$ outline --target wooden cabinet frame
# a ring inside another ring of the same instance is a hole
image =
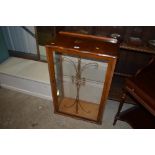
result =
[[[49,72],[51,85],[51,89],[53,98],[54,112],[59,114],[68,115],[74,117],[79,118],[100,124],[102,123],[102,121],[103,113],[106,101],[108,96],[111,83],[117,58],[117,51],[119,46],[117,40],[115,39],[110,38],[98,37],[90,35],[84,35],[66,32],[60,32],[60,35],[56,41],[46,46],[46,50],[48,63]],[[105,60],[108,64],[106,73],[105,78],[104,86],[102,92],[102,96],[100,102],[97,116],[96,120],[89,119],[82,116],[79,116],[72,114],[65,113],[59,110],[57,92],[57,88],[55,76],[54,63],[53,52],[54,52],[56,51],[63,54],[70,54],[78,57],[85,58],[89,58],[97,60]],[[88,51],[81,49],[75,49],[73,48],[73,44],[71,43],[67,46],[61,42],[61,38],[68,37],[73,37],[73,40],[80,39],[85,39],[82,41],[88,40],[87,45],[87,46],[91,46],[91,42],[89,45],[89,41],[92,40],[99,42],[102,44],[98,44],[96,45],[100,47],[105,45],[107,44],[110,46],[106,46],[106,49],[99,51],[94,50],[90,51]]]

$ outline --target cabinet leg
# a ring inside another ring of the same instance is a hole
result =
[[[114,120],[113,125],[115,125],[119,117],[119,115],[122,109],[124,103],[126,99],[126,91],[123,91],[123,95],[122,95],[118,109],[118,110],[115,116]]]

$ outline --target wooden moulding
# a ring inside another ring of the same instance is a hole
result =
[[[99,36],[91,35],[83,34],[68,32],[64,32],[60,31],[59,34],[69,36],[70,36],[74,37],[72,36],[76,37],[88,39],[92,39],[99,40],[112,43],[116,43],[119,41],[116,39],[107,37]]]
[[[102,42],[99,41],[96,37],[82,34],[75,34],[66,32],[64,33],[61,32],[56,39],[55,42],[50,45],[46,46],[47,57],[50,77],[52,94],[53,98],[54,109],[55,113],[59,113],[60,114],[82,119],[101,124],[102,122],[103,113],[106,101],[108,96],[114,70],[116,62],[117,56],[117,51],[119,47],[118,43],[113,44],[115,43],[104,42],[105,39],[110,40],[110,37],[109,39],[105,38],[103,39],[102,37],[103,45],[102,47]],[[57,89],[55,75],[54,67],[53,52],[56,52],[55,51],[59,52],[61,54],[66,54],[71,55],[82,58],[88,59],[90,58],[96,60],[102,60],[107,62],[108,64],[104,85],[102,92],[102,96],[100,102],[100,104],[94,104],[89,102],[81,101],[80,99],[80,103],[84,106],[87,111],[91,111],[91,113],[87,113],[83,111],[78,110],[80,111],[77,113],[75,111],[75,107],[71,108],[64,108],[65,104],[69,105],[73,103],[73,99],[63,97],[61,101],[61,102],[60,106],[58,102]],[[82,37],[82,43],[78,43],[79,49],[75,49],[74,46],[75,46],[74,42],[76,40],[80,40]],[[96,51],[95,47],[99,45],[101,50],[97,51]],[[62,42],[66,39],[67,43]],[[105,46],[107,48],[107,52],[105,48]],[[94,48],[91,46],[95,46]],[[73,38],[74,41],[72,41]],[[96,46],[94,45],[97,44]]]

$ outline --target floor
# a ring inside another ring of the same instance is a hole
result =
[[[51,103],[51,101],[32,96],[14,91],[2,88],[0,88],[0,128],[3,129],[77,129],[81,128],[88,129],[92,128],[97,129],[129,129],[131,128],[126,122],[118,121],[116,125],[114,126],[112,125],[115,113],[116,113],[118,106],[118,102],[110,100],[107,101],[107,105],[106,106],[102,125],[99,125],[81,120],[74,119],[72,118],[59,115],[53,113],[53,107]],[[125,109],[130,107],[131,106],[126,104]]]
[[[84,121],[58,115],[53,113],[53,107],[51,101],[28,95],[11,90],[0,88],[0,128],[57,128],[95,128],[105,128],[109,129],[114,128],[131,128],[127,123],[119,121],[115,126],[112,125],[114,117],[116,113],[118,106],[118,102],[112,100],[108,100],[103,119],[102,125],[98,125]],[[20,58],[11,57],[0,65],[0,73],[18,77],[22,79],[23,78],[33,81],[36,81],[42,83],[49,84],[49,77],[48,72],[47,63],[39,62],[31,60],[22,59]],[[131,106],[130,105],[126,105],[125,109]]]

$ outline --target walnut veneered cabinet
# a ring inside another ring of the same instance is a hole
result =
[[[101,124],[103,112],[108,95],[116,62],[117,59],[118,43],[116,39],[104,37],[66,32],[59,32],[54,42],[46,46],[49,71],[54,108],[54,112],[57,113],[87,120]]]

